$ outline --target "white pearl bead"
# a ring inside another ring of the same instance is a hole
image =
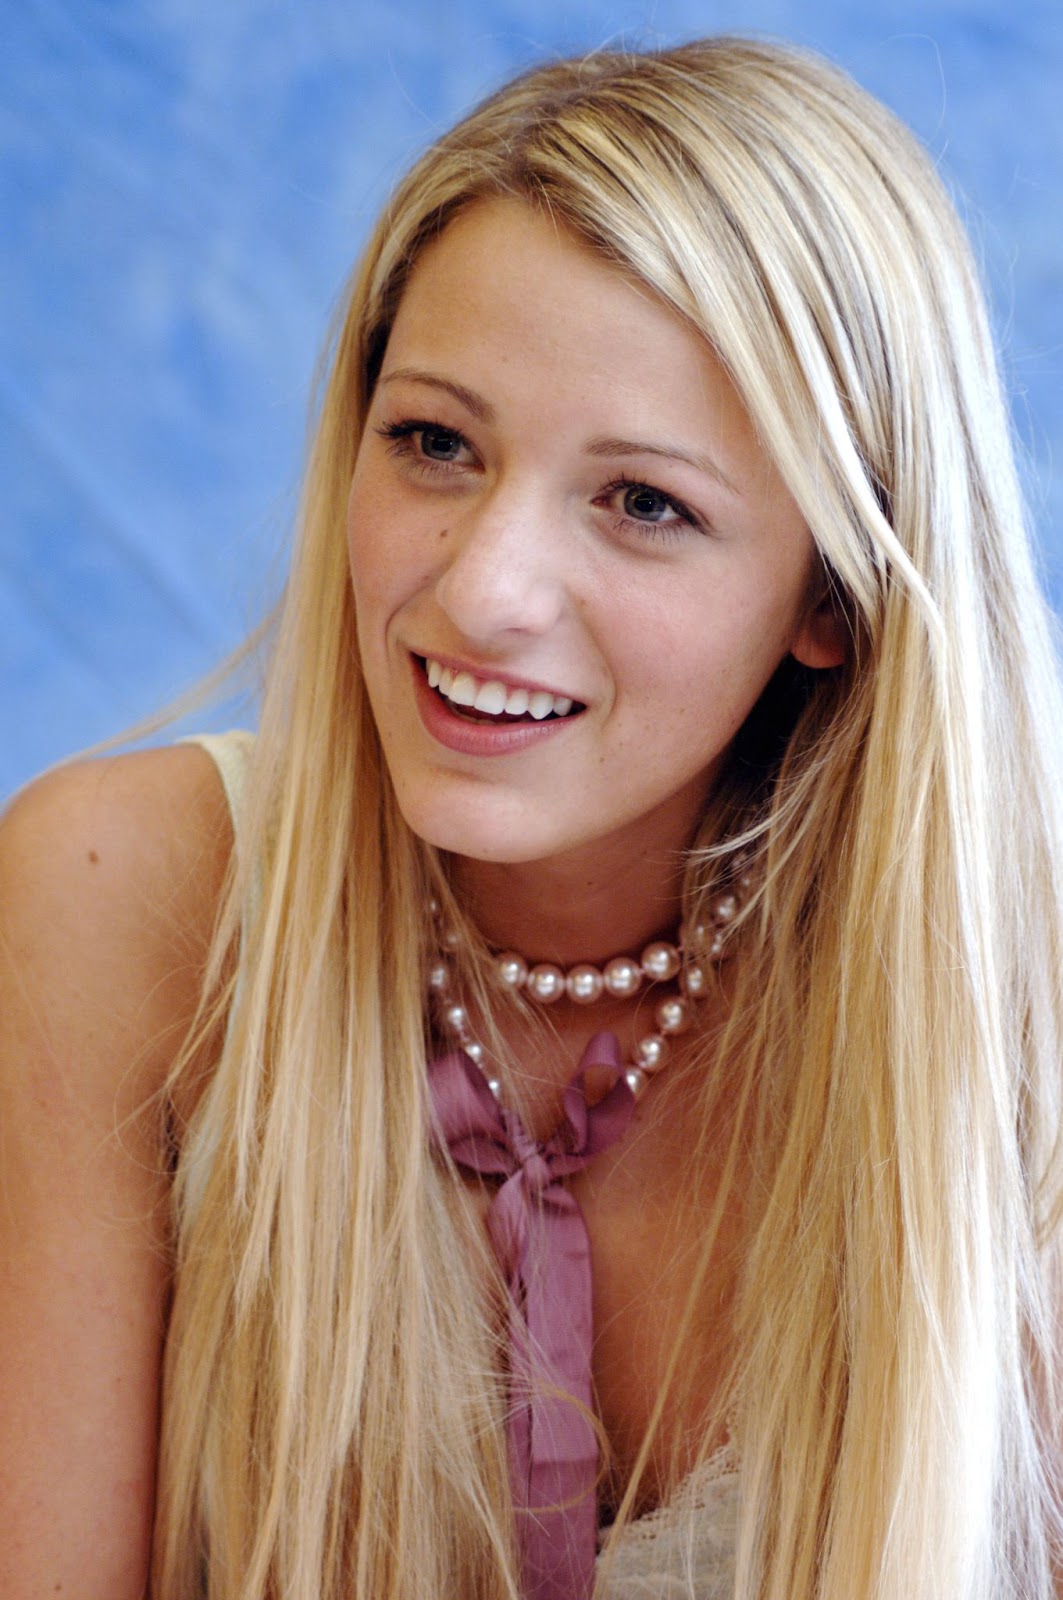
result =
[[[652,1034],[638,1041],[635,1052],[636,1060],[644,1072],[652,1073],[662,1066],[670,1051],[667,1042],[661,1035]]]
[[[724,950],[725,942],[725,935],[723,929],[717,928],[714,932],[708,948],[708,956],[712,959],[718,959]]]
[[[541,963],[530,970],[527,980],[527,990],[538,1001],[545,1004],[554,1003],[565,991],[565,982],[564,975],[558,967],[551,963]]]
[[[442,960],[436,960],[429,966],[428,979],[429,990],[437,994],[443,994],[449,989],[450,975],[447,963]]]
[[[648,1080],[645,1073],[639,1067],[629,1067],[624,1074],[625,1080],[633,1095],[637,1097],[642,1093]]]
[[[738,912],[739,906],[737,898],[733,893],[727,893],[718,897],[713,904],[712,909],[713,919],[719,924],[727,924],[733,921]]]
[[[566,979],[566,990],[571,999],[580,1004],[589,1004],[599,999],[604,989],[604,976],[597,967],[589,963],[580,963],[570,969]]]
[[[440,931],[439,942],[441,947],[446,950],[454,950],[458,949],[462,941],[460,936],[456,930],[452,928],[446,927]]]
[[[704,968],[698,962],[688,962],[683,968],[680,974],[679,981],[683,993],[693,998],[700,998],[707,992],[708,984],[708,977]]]
[[[686,1031],[690,1026],[692,1018],[689,1003],[682,998],[673,996],[662,1001],[656,1006],[655,1019],[662,1035],[677,1035]]]
[[[477,1040],[469,1039],[464,1042],[463,1048],[466,1054],[474,1061],[476,1065],[482,1068],[486,1055],[485,1047]]]
[[[497,956],[495,964],[497,975],[502,984],[511,989],[520,989],[525,985],[528,977],[528,964],[519,953],[508,951]]]
[[[490,1077],[486,1079],[487,1085],[491,1093],[496,1100],[501,1099],[502,1087],[500,1080],[495,1077]]]
[[[663,941],[657,941],[647,946],[642,952],[641,961],[642,970],[650,980],[658,982],[670,981],[679,970],[680,960],[678,952],[674,945]]]
[[[444,1007],[441,1014],[443,1025],[456,1037],[461,1038],[467,1030],[468,1022],[468,1015],[465,1007],[458,1002],[451,1002]]]
[[[638,963],[631,957],[621,956],[611,959],[606,965],[603,972],[604,987],[612,997],[622,999],[631,997],[638,993],[642,983],[642,971]]]

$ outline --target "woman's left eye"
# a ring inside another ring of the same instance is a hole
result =
[[[621,480],[606,487],[599,499],[615,507],[620,514],[618,520],[624,528],[634,528],[640,532],[658,537],[665,535],[676,535],[688,528],[700,528],[699,520],[682,502],[649,484],[627,480]]]
[[[675,509],[673,502],[660,491],[645,485],[632,486],[625,490],[622,503],[626,514],[638,519],[656,523],[666,520]]]

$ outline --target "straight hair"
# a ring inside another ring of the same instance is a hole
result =
[[[729,1371],[712,1420],[730,1424],[742,1477],[735,1592],[745,1600],[1050,1600],[1058,1537],[1056,1388],[1063,1029],[1063,710],[1048,616],[1035,580],[996,363],[977,275],[953,207],[924,152],[890,114],[831,65],[789,47],[725,37],[647,54],[603,53],[537,68],[496,93],[428,151],[394,193],[355,273],[331,355],[302,501],[298,547],[277,623],[244,824],[217,933],[200,1023],[228,1019],[223,1054],[176,1136],[175,1286],[167,1352],[152,1593],[171,1599],[518,1600],[504,1436],[504,1359],[492,1311],[494,1268],[450,1167],[429,1154],[425,1105],[427,898],[435,893],[467,936],[467,982],[476,987],[483,945],[449,892],[447,862],[409,833],[396,804],[362,681],[344,535],[345,504],[365,414],[403,289],[425,246],[470,206],[504,196],[534,207],[681,316],[723,363],[813,535],[820,572],[851,635],[845,666],[817,673],[784,662],[737,740],[686,863],[685,916],[696,919],[739,843],[753,860],[755,889],[735,932],[734,1003],[722,1036],[701,1041],[700,1142],[708,1150],[724,1060],[738,1107],[723,1189],[751,1150],[754,1169]],[[684,1358],[704,1317],[719,1207],[693,1221],[700,1259],[671,1359],[674,1385],[698,1382]],[[653,1439],[647,1436],[616,1525],[630,1521]],[[187,1092],[189,1051],[173,1072],[173,1099]]]

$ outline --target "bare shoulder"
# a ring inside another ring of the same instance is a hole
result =
[[[181,745],[57,768],[18,795],[0,825],[0,971],[14,976],[22,1000],[30,1002],[44,1045],[74,1026],[83,1039],[101,1029],[126,1033],[130,1045],[140,1033],[143,1059],[165,1053],[164,1037],[191,1017],[232,843],[226,800],[213,762],[199,747]]]
[[[0,824],[0,865],[9,893],[24,882],[35,898],[44,892],[54,913],[56,897],[76,900],[79,921],[105,910],[108,924],[121,904],[147,903],[152,891],[176,898],[184,911],[206,910],[221,881],[232,842],[226,801],[214,763],[198,745],[176,745],[112,758],[71,763],[44,774],[16,797]]]
[[[6,870],[34,873],[40,886],[53,881],[58,889],[72,870],[104,896],[122,887],[122,877],[131,869],[191,880],[196,872],[224,866],[232,842],[226,799],[214,763],[199,745],[180,744],[103,759],[78,761],[52,769],[18,793],[0,822],[0,858]]]
[[[201,749],[182,746],[57,768],[20,794],[0,824],[0,1522],[9,1532],[0,1544],[0,1592],[15,1599],[53,1592],[135,1600],[144,1594],[153,1502],[159,1375],[169,1278],[168,1185],[158,1091],[193,1018],[232,841],[225,797],[213,764]]]

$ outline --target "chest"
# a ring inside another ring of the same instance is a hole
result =
[[[586,1225],[590,1251],[593,1317],[592,1376],[595,1408],[610,1445],[601,1498],[606,1510],[622,1496],[646,1435],[653,1426],[653,1440],[637,1509],[649,1509],[694,1463],[700,1445],[722,1443],[720,1416],[731,1353],[731,1311],[740,1264],[743,1223],[741,1182],[724,1183],[727,1138],[694,1134],[701,1114],[696,1093],[678,1083],[666,1097],[661,1083],[640,1100],[625,1136],[565,1182]],[[470,1189],[476,1225],[485,1227],[496,1189],[472,1179]]]
[[[693,1466],[701,1444],[722,1444],[722,1419],[732,1347],[733,1304],[741,1265],[743,1232],[742,1185],[723,1185],[724,1152],[713,1144],[700,1157],[688,1142],[695,1122],[677,1114],[637,1123],[629,1140],[572,1181],[590,1238],[594,1317],[593,1371],[596,1406],[611,1446],[609,1486],[616,1499],[623,1492],[643,1442],[661,1404],[639,1510],[646,1509]]]

